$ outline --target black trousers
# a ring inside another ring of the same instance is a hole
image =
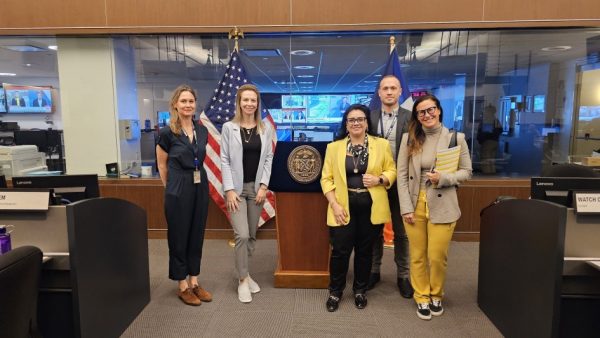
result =
[[[168,181],[165,193],[165,214],[168,225],[169,269],[169,278],[173,280],[183,280],[190,276],[197,276],[200,272],[200,266],[208,208],[208,186],[205,172],[201,184],[194,184],[192,171],[176,171],[170,168]]]
[[[330,293],[340,298],[346,286],[346,276],[348,271],[350,255],[354,249],[354,270],[353,293],[366,293],[371,268],[373,245],[374,241],[378,236],[384,224],[374,225],[370,221],[372,201],[370,194],[368,192],[360,193],[349,192],[350,223],[344,226],[330,227],[329,230],[332,250],[330,258],[330,280],[329,289]]]

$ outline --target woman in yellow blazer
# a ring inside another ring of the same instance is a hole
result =
[[[337,310],[346,282],[350,255],[354,249],[354,278],[353,287],[356,308],[363,309],[367,304],[366,292],[372,263],[372,249],[374,240],[378,238],[384,223],[390,222],[391,217],[386,189],[392,185],[396,178],[396,171],[388,140],[370,135],[369,108],[363,105],[356,104],[346,108],[337,138],[327,147],[321,180],[322,189],[329,202],[327,220],[329,227],[331,248],[329,296],[326,305],[328,311],[332,312]]]

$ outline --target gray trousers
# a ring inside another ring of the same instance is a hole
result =
[[[396,186],[394,184],[388,191],[388,196],[392,217],[392,223],[394,234],[394,258],[397,268],[397,278],[409,278],[409,259],[408,240],[400,212],[399,200]],[[383,235],[383,231],[381,231],[379,238],[374,241],[373,248],[372,273],[380,273],[383,254],[383,244],[384,240]]]
[[[263,206],[255,203],[256,192],[254,190],[254,182],[243,183],[242,192],[240,196],[239,209],[238,211],[230,213],[230,220],[234,232],[235,246],[235,264],[239,279],[247,278],[248,274],[248,257],[251,256],[255,248],[256,234],[260,214]]]

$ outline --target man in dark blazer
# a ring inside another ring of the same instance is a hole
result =
[[[409,110],[400,107],[399,100],[402,90],[399,79],[392,75],[386,75],[380,82],[378,92],[381,102],[381,109],[372,111],[370,116],[371,124],[376,130],[376,134],[387,139],[390,143],[394,162],[396,160],[403,133],[408,131],[408,124],[411,114]],[[402,297],[410,299],[413,295],[413,289],[410,282],[409,265],[408,240],[401,217],[397,188],[394,184],[388,191],[388,197],[390,205],[394,235],[394,258],[397,268],[397,284]],[[373,247],[373,263],[368,288],[372,289],[381,280],[380,270],[383,254],[383,233],[381,233],[380,239]]]
[[[37,98],[32,102],[32,106],[35,107],[47,107],[48,105],[48,103],[46,99],[44,98],[43,93],[42,91],[38,91],[37,94]]]
[[[11,104],[12,106],[25,107],[26,105],[24,98],[22,98],[20,97],[20,93],[17,91],[16,91],[13,98],[12,97]]]

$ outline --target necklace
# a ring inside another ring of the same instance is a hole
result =
[[[354,163],[354,173],[358,173],[358,164],[363,165],[367,164],[368,158],[368,137],[366,134],[364,139],[363,144],[353,145],[352,144],[349,136],[347,142],[347,153],[352,155],[353,165]]]
[[[242,126],[242,130],[246,132],[242,134],[245,143],[249,143],[252,138],[252,137],[254,134],[254,128],[247,129],[243,127]],[[246,138],[246,135],[248,135],[248,138]]]
[[[355,174],[358,173],[359,169],[358,171],[358,167],[359,157],[357,156],[352,156],[352,160],[354,168],[353,171]]]

